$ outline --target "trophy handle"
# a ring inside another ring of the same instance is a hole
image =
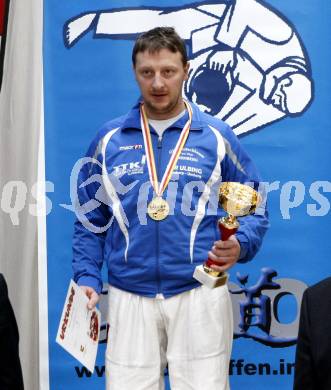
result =
[[[223,241],[227,241],[231,235],[235,234],[237,232],[238,228],[239,227],[229,228],[223,225],[221,221],[219,221],[218,225],[220,232],[221,236],[221,240]]]
[[[231,217],[231,221],[228,216],[227,218],[222,218],[218,221],[218,225],[220,232],[221,240],[223,241],[227,241],[231,235],[235,234],[238,229],[239,225],[237,221]],[[207,267],[211,267],[211,265],[222,265],[224,264],[217,263],[214,261],[208,258],[205,264]]]

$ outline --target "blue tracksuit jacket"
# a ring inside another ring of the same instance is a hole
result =
[[[189,135],[164,196],[170,205],[170,214],[165,220],[157,222],[147,216],[147,206],[153,197],[153,189],[150,183],[140,122],[139,106],[138,104],[126,115],[106,123],[92,143],[77,175],[76,221],[73,242],[73,261],[74,279],[78,284],[92,286],[99,294],[102,288],[101,269],[104,260],[108,267],[108,282],[115,287],[143,296],[154,297],[158,292],[168,297],[196,287],[200,284],[192,277],[195,267],[205,261],[214,241],[220,239],[217,221],[224,213],[218,204],[218,191],[221,181],[250,182],[257,188],[259,181],[258,174],[251,160],[242,148],[232,130],[223,122],[200,111],[197,106],[191,104],[193,111],[193,120]],[[236,234],[241,246],[240,262],[249,260],[256,254],[268,225],[266,212],[259,213],[240,219],[240,228]],[[151,134],[159,182],[162,177],[182,129],[188,118],[186,114],[164,132],[161,142],[151,126]]]

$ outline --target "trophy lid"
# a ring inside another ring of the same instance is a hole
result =
[[[221,185],[220,190],[219,196],[220,202],[224,210],[229,214],[236,217],[243,216],[253,213],[261,201],[261,197],[259,193],[249,186],[236,182],[226,182]]]

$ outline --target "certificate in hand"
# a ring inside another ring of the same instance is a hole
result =
[[[87,305],[88,299],[84,292],[76,283],[71,280],[65,302],[57,335],[55,341],[93,373],[94,369],[100,332],[101,317],[100,312],[97,308],[88,311]]]

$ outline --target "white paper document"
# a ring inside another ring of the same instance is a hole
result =
[[[66,298],[56,339],[55,341],[93,373],[94,370],[99,340],[101,317],[100,311],[96,308],[89,310],[87,308],[88,299],[84,292],[76,283],[71,280]]]

